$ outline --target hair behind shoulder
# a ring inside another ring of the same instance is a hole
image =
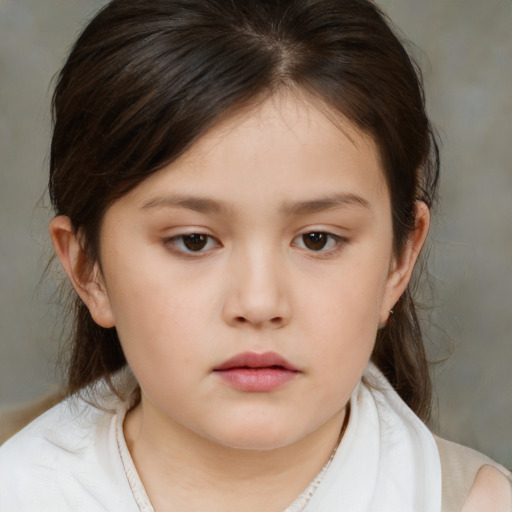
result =
[[[377,6],[367,0],[114,0],[99,12],[81,34],[61,72],[53,99],[54,129],[51,150],[49,192],[56,213],[69,216],[76,231],[81,230],[90,262],[99,260],[99,234],[104,213],[111,204],[156,171],[174,161],[220,120],[281,90],[302,91],[319,98],[329,109],[343,116],[373,137],[378,147],[391,196],[395,253],[400,254],[415,224],[415,202],[421,200],[431,207],[436,191],[439,165],[435,139],[425,111],[420,74]],[[429,371],[413,299],[409,290],[400,299],[387,326],[378,332],[373,360],[412,409],[425,420],[429,414],[431,394]],[[94,323],[85,305],[76,297],[72,346],[68,375],[68,387],[70,394],[102,378],[108,379],[126,363],[115,329],[103,329]]]

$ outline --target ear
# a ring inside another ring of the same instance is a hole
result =
[[[393,257],[386,285],[386,289],[379,317],[379,324],[384,325],[387,323],[390,312],[400,297],[405,291],[410,280],[416,263],[427,236],[430,224],[430,211],[427,205],[421,201],[417,201],[415,205],[415,227],[410,236],[401,254]]]
[[[51,220],[49,229],[52,242],[57,256],[75,290],[87,307],[94,321],[102,327],[109,328],[115,325],[113,313],[104,280],[98,262],[91,262],[83,248],[80,238],[73,228],[69,217],[60,215]]]

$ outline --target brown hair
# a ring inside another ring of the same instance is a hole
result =
[[[284,88],[307,92],[372,136],[379,149],[391,196],[395,252],[401,252],[415,223],[414,206],[419,199],[432,206],[438,178],[437,148],[425,110],[420,74],[379,9],[368,0],[113,0],[95,16],[80,36],[60,74],[53,101],[54,129],[51,150],[49,190],[55,213],[69,216],[75,230],[82,232],[89,260],[98,260],[101,221],[108,206],[191,147],[208,129],[233,112]],[[430,409],[431,381],[412,295],[407,291],[399,300],[387,326],[379,330],[372,358],[402,397],[420,417],[427,418]],[[104,329],[95,324],[83,303],[77,296],[72,350],[68,373],[68,392],[74,392],[102,377],[108,378],[126,363],[115,329]]]

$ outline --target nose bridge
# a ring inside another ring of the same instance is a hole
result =
[[[267,242],[244,245],[233,257],[230,280],[230,292],[226,302],[226,311],[231,322],[242,323],[248,323],[260,326],[266,324],[274,326],[281,326],[287,322],[290,314],[289,299],[286,287],[286,281],[284,263],[284,256],[278,248]]]

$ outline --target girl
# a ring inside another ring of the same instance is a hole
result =
[[[0,510],[241,511],[388,511],[511,510],[510,473],[478,453],[433,437],[422,421],[428,419],[431,389],[421,335],[408,283],[429,229],[429,211],[435,197],[439,168],[435,141],[424,107],[421,85],[413,64],[377,8],[366,0],[113,0],[93,19],[78,40],[61,73],[55,93],[49,188],[56,215],[49,227],[55,251],[76,292],[73,350],[68,373],[68,398],[37,419],[0,448]]]

